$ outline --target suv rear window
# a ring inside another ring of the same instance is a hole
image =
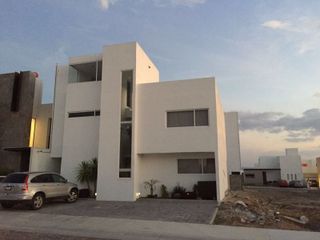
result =
[[[11,174],[6,177],[3,181],[5,183],[24,183],[25,179],[27,176],[27,174],[22,174],[18,173],[20,174]]]

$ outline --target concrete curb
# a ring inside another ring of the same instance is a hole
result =
[[[212,217],[209,223],[210,225],[214,225],[214,221],[217,215],[219,209],[220,203],[218,203],[214,210]]]

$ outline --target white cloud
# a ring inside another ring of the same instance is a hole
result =
[[[318,92],[316,92],[313,96],[313,97],[318,98],[320,98],[320,91]]]
[[[175,6],[181,6],[192,7],[199,4],[203,4],[208,0],[153,0],[153,1],[155,5],[160,7]]]
[[[273,29],[289,29],[287,28],[291,25],[288,23],[283,21],[275,20],[269,20],[271,21],[267,21],[262,24],[262,26],[267,27]]]
[[[111,4],[115,4],[118,0],[99,0],[99,3],[102,10],[108,10]]]
[[[298,54],[304,54],[316,50],[320,49],[320,19],[313,19],[306,17],[301,17],[295,19],[291,21],[271,20],[262,23],[262,26],[274,30],[282,30],[285,35],[294,45],[296,49]]]

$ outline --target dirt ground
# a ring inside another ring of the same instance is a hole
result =
[[[223,202],[219,207],[217,215],[214,222],[215,224],[252,227],[269,228],[293,230],[314,231],[320,231],[320,190],[315,190],[280,188],[246,188],[246,190],[230,192]],[[285,216],[291,217],[299,220],[302,215],[308,218],[307,223],[303,224],[286,219]],[[245,203],[244,206],[240,201],[241,201]]]

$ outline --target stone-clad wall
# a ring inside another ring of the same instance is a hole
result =
[[[35,89],[35,76],[30,72],[21,72],[20,74],[20,83],[18,83],[18,87],[14,91],[15,77],[19,78],[15,73],[0,74],[0,170],[5,169],[20,170],[21,165],[20,161],[22,154],[28,161],[28,152],[23,153],[20,151],[6,151],[5,148],[26,148],[29,144],[29,140],[31,121],[33,112],[33,108]],[[12,112],[12,102],[14,98],[17,102],[17,108]]]

